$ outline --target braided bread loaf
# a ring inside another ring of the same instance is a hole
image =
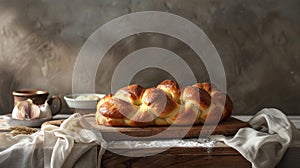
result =
[[[181,90],[176,82],[171,80],[166,80],[158,84],[156,88],[148,88],[146,89],[139,85],[135,84],[119,89],[114,95],[110,94],[107,95],[99,101],[97,105],[96,118],[97,125],[98,124],[109,126],[138,126],[161,125],[170,125],[174,124],[179,125],[188,125],[202,123],[217,123],[230,117],[233,109],[233,105],[231,99],[224,93],[220,91],[209,83],[198,83],[191,86],[188,86]]]

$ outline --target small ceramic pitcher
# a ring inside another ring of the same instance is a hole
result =
[[[40,90],[17,90],[19,91],[15,91],[12,93],[14,97],[14,103],[15,105],[20,102],[25,101],[29,99],[32,100],[33,104],[40,106],[40,108],[48,108],[47,111],[48,111],[51,109],[48,107],[52,105],[54,100],[58,101],[57,102],[57,106],[55,108],[55,110],[51,111],[51,114],[49,115],[53,116],[57,114],[61,111],[62,106],[62,102],[60,98],[56,96],[52,96],[49,98],[48,99],[49,93],[48,91]]]

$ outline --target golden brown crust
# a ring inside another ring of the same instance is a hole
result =
[[[184,89],[182,97],[182,101],[186,103],[188,101],[190,101],[195,104],[194,105],[199,107],[201,110],[205,110],[208,109],[211,103],[211,96],[203,89],[191,86],[188,86]]]
[[[199,87],[197,88],[203,89],[209,93],[211,93],[212,87],[213,86],[209,83],[206,82],[202,83],[197,83],[192,86],[197,87]]]
[[[102,116],[110,118],[121,119],[127,118],[134,113],[137,109],[135,106],[130,103],[120,99],[116,98],[110,98],[112,99],[108,99],[108,101],[104,102],[97,110]]]
[[[164,118],[171,114],[178,106],[176,102],[175,102],[167,95],[160,89],[156,88],[148,88],[150,89],[146,89],[146,90],[143,97],[142,98],[142,103],[149,107],[149,108],[154,115],[160,118]]]
[[[112,98],[112,94],[108,94],[106,95],[101,99],[100,100],[97,105],[97,109],[99,109],[102,104]]]
[[[124,124],[124,120],[122,119],[118,119],[105,117],[99,113],[96,113],[96,123],[99,124],[107,126],[123,126]]]
[[[158,84],[156,88],[150,88],[146,89],[141,86],[135,84],[119,89],[114,95],[110,94],[105,96],[104,98],[100,100],[97,106],[96,119],[97,124],[100,124],[110,126],[138,126],[161,125],[189,125],[201,123],[217,123],[220,121],[228,119],[231,115],[233,108],[233,104],[229,96],[219,90],[209,83],[197,83],[191,86],[187,86],[181,91],[178,84],[175,82],[170,80],[166,80]]]
[[[233,104],[229,96],[222,92],[218,91],[213,91],[211,95],[212,95],[212,102],[218,106],[219,112],[220,113],[222,114],[222,120],[226,120],[227,119],[231,116],[233,108]]]
[[[135,105],[140,105],[141,103],[141,98],[145,90],[142,86],[135,84],[133,84],[126,87],[124,87],[120,89],[115,93],[114,97],[121,99],[125,101],[127,101]]]
[[[214,104],[213,108],[210,109],[206,115],[206,113],[202,115],[202,119],[206,120],[206,122],[211,123],[215,123],[219,121],[220,120],[224,120],[228,119],[231,115],[233,110],[233,104],[229,96],[219,90],[214,86],[213,86],[209,83],[206,82],[202,83],[198,83],[193,85],[193,86],[204,89],[205,90],[211,95],[211,100],[212,104]]]
[[[190,125],[197,124],[197,119],[199,114],[197,109],[196,111],[195,108],[189,104],[185,104],[185,105],[181,107],[180,111],[173,116],[172,117],[171,119],[172,123],[179,125]],[[170,119],[169,120],[170,122]]]
[[[153,114],[154,113],[152,113],[146,109],[141,109],[135,113],[130,119],[125,121],[129,126],[143,126],[152,125],[155,118]]]
[[[156,88],[160,89],[162,90],[172,98],[176,103],[180,103],[180,97],[181,93],[180,88],[177,82],[170,80],[164,80],[164,81],[159,84],[158,84]]]

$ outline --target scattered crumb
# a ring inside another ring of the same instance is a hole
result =
[[[11,128],[12,130],[13,131],[9,132],[15,136],[16,135],[22,134],[29,135],[34,133],[38,131],[38,129],[34,128],[32,128],[24,126],[16,126],[18,127],[13,127]]]

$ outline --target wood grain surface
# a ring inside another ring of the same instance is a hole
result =
[[[202,167],[216,168],[214,167],[230,168],[234,167],[239,168],[250,168],[252,164],[248,161],[234,149],[229,147],[218,147],[208,150],[205,148],[171,148],[161,153],[154,155],[150,156],[146,156],[146,154],[156,149],[147,149],[141,150],[131,149],[127,149],[127,152],[135,152],[144,153],[145,157],[130,157],[126,156],[126,150],[119,152],[123,154],[121,155],[108,151],[106,151],[102,158],[102,168],[111,167],[126,167],[130,168],[141,167],[145,168],[160,167],[170,167],[174,168],[189,167]]]
[[[249,126],[248,123],[239,120],[235,118],[231,118],[216,125],[208,125],[202,126],[204,125],[184,126],[171,126],[173,127],[165,126],[160,126],[138,127],[111,127],[107,126],[97,125],[94,117],[88,116],[90,117],[86,117],[87,121],[95,128],[101,131],[103,138],[107,140],[128,140],[128,139],[132,140],[137,139],[135,140],[148,139],[158,139],[181,138],[198,138],[200,134],[204,137],[213,134],[220,134],[228,136],[234,135],[240,128],[247,127]]]

